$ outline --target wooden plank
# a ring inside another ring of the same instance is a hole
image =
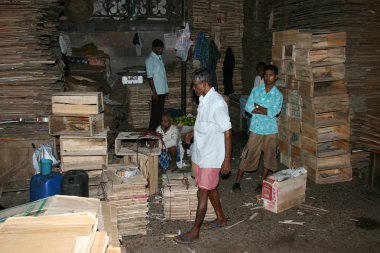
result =
[[[101,113],[96,115],[49,115],[49,133],[52,135],[66,135],[87,136],[93,136],[100,133],[104,131],[104,115],[105,114]]]
[[[92,137],[72,136],[62,135],[60,138],[60,149],[61,155],[68,156],[75,156],[98,155],[106,155],[108,150],[107,141],[107,131],[105,131]]]
[[[295,71],[295,75],[298,80],[310,82],[318,82],[329,81],[340,80],[345,78],[345,68],[344,64],[339,64],[323,66],[318,66],[312,67],[307,65],[303,65],[296,63]]]
[[[77,115],[90,114],[98,114],[104,111],[103,92],[63,92],[61,93],[57,93],[53,94],[52,99],[52,110],[53,114],[73,114]]]

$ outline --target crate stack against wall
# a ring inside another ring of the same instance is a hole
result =
[[[346,36],[345,32],[335,33],[324,32],[317,33],[293,30],[281,32],[275,32],[273,37],[272,62],[278,66],[280,71],[279,79],[286,80],[286,118],[283,112],[279,119],[279,145],[281,153],[281,162],[288,166],[298,166],[302,165],[308,168],[308,177],[319,184],[337,182],[350,180],[352,176],[352,171],[350,163],[350,156],[349,139],[350,133],[348,96],[347,89],[347,82],[345,78],[345,54]]]
[[[302,123],[301,130],[302,134],[301,141],[303,162],[307,166],[309,178],[320,184],[327,183],[331,183],[351,180],[352,176],[352,172],[350,160],[350,147],[349,142],[350,134],[349,111],[349,103],[347,87],[347,82],[345,79],[345,59],[346,33],[342,32],[336,33],[323,33],[301,32],[297,34],[297,40],[295,52],[296,68],[296,77],[299,83],[300,91],[302,98]]]
[[[52,95],[52,114],[49,118],[49,134],[56,136],[60,136],[61,169],[63,173],[70,170],[76,170],[81,169],[86,171],[90,178],[90,195],[93,195],[91,190],[91,184],[94,184],[95,191],[100,181],[100,176],[104,166],[108,164],[107,132],[104,128],[104,113],[103,94],[100,92],[60,92]]]
[[[296,41],[295,35],[299,32],[296,30],[288,30],[290,31],[276,32],[273,35],[272,58],[272,63],[278,67],[279,71],[278,80],[276,84],[283,95],[283,107],[278,119],[278,125],[279,129],[278,138],[278,145],[281,152],[281,162],[289,167],[297,167],[302,165],[301,158],[301,140],[300,136],[301,130],[301,113],[302,101],[300,95],[298,83],[295,77],[295,57],[294,52]]]

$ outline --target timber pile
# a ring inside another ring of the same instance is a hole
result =
[[[356,124],[353,129],[353,139],[357,146],[367,150],[371,150],[380,151],[380,114],[373,112],[371,113],[356,113],[354,122]]]
[[[350,149],[349,145],[350,127],[348,113],[349,109],[347,89],[347,82],[345,78],[345,55],[346,33],[339,33],[308,31],[289,30],[282,32],[275,32],[273,35],[272,62],[279,67],[280,77],[286,82],[286,119],[279,119],[279,137],[279,146],[282,153],[282,162],[286,165],[292,167],[304,166],[308,168],[308,177],[318,184],[346,181],[352,179],[352,171],[350,161]]]
[[[369,175],[370,154],[370,152],[365,150],[357,149],[353,149],[351,153],[351,164],[353,171],[353,173],[356,173],[359,177],[361,179],[368,179]]]
[[[236,1],[222,0],[212,1],[200,0],[193,4],[190,10],[191,29],[194,40],[194,44],[198,32],[204,32],[209,40],[213,40],[216,36],[220,38],[221,46],[220,50],[221,56],[217,64],[216,72],[219,91],[223,91],[223,64],[227,47],[231,46],[235,59],[235,69],[233,79],[234,92],[241,95],[242,89],[243,50],[242,42],[244,26],[243,22],[244,18],[243,4],[244,0],[234,0]]]
[[[197,198],[197,191],[198,189],[195,184],[195,180],[191,178],[191,173],[175,173],[171,174],[166,174],[162,176],[162,191],[164,210],[165,220],[179,220],[194,221],[195,219],[198,201]],[[208,206],[206,215],[205,220],[213,220],[216,216],[213,208],[210,201],[208,199]]]
[[[103,170],[102,179],[105,184],[104,194],[106,197],[107,202],[117,207],[117,226],[120,235],[125,236],[142,234],[140,235],[146,235],[147,231],[146,227],[150,221],[147,219],[148,205],[148,196],[146,191],[147,181],[140,173],[129,177],[127,177],[127,173],[129,173],[129,169],[125,166],[123,167],[116,167],[114,168],[110,167],[104,171]]]
[[[0,34],[0,87],[1,91],[0,98],[1,99],[0,108],[1,113],[0,118],[5,119],[21,118],[31,120],[36,118],[36,116],[48,116],[51,112],[51,103],[50,99],[52,93],[63,89],[63,84],[61,81],[63,72],[62,67],[57,65],[57,58],[54,54],[54,50],[53,42],[57,46],[58,34],[58,19],[59,15],[62,10],[61,1],[57,0],[45,0],[7,1],[1,1],[0,16],[0,20],[2,27]]]
[[[0,231],[0,240],[3,252],[25,252],[25,247],[27,247],[29,252],[35,253],[40,252],[99,252],[120,252],[120,247],[119,239],[112,227],[111,217],[106,211],[107,208],[97,199],[85,198],[73,196],[63,196],[58,195],[22,205],[1,211],[0,216],[3,221]]]

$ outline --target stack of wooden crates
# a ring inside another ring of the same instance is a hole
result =
[[[281,32],[274,32],[273,37],[272,61],[279,69],[279,86],[284,95],[284,107],[279,119],[279,136],[278,141],[281,154],[281,162],[290,167],[306,166],[308,170],[308,177],[318,184],[339,182],[351,180],[352,176],[349,141],[350,134],[349,111],[347,84],[345,77],[345,58],[346,32],[317,32],[309,31],[289,30]]]
[[[62,172],[81,169],[86,171],[89,175],[90,179],[90,186],[92,181],[100,181],[100,176],[103,169],[108,163],[107,140],[107,131],[104,130],[104,109],[103,96],[102,92],[60,92],[52,95],[52,114],[49,118],[49,134],[56,136],[60,136],[60,146],[61,168]]]

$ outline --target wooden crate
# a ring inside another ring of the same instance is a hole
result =
[[[291,132],[299,134],[301,133],[301,120],[297,119],[294,118],[289,116],[288,118],[287,116],[288,122],[288,128],[290,131]]]
[[[307,167],[308,173],[308,178],[317,184],[328,184],[332,183],[343,182],[352,180],[352,169],[350,168],[340,168],[318,171],[320,170],[314,170],[313,168],[309,167],[308,169]]]
[[[286,109],[287,113],[288,116],[299,120],[301,119],[301,115],[302,109],[301,105],[297,104],[288,103],[286,104],[287,110]]]
[[[301,142],[301,134],[299,133],[289,132],[289,143],[292,145],[297,147],[301,147],[302,143]]]
[[[104,111],[103,92],[62,92],[60,93],[56,93],[52,95],[52,114],[61,114],[68,115],[66,114],[74,115],[72,114],[79,115],[99,114]]]
[[[93,115],[49,115],[49,133],[52,135],[65,135],[86,136],[93,136],[100,133],[104,131],[104,113]]]
[[[276,45],[272,46],[272,59],[278,60],[282,60],[285,59],[285,46],[279,45]]]
[[[344,154],[335,156],[322,157],[318,157],[307,152],[302,152],[301,155],[305,166],[314,170],[318,170],[320,171],[325,170],[329,170],[339,168],[350,168],[351,166],[351,156],[348,152]]]
[[[108,163],[108,155],[61,155],[61,169],[64,173],[66,171],[80,169],[88,171],[96,171],[91,174],[96,174],[96,175],[101,173],[101,171]]]
[[[287,80],[286,84],[287,84],[286,88],[289,90],[297,90],[298,92],[299,88],[299,82],[295,77],[294,75],[287,75]]]
[[[301,151],[300,147],[294,146],[295,145],[290,145],[290,163],[292,168],[297,168],[303,166],[302,158],[301,153]]]
[[[296,35],[300,32],[299,31],[294,29],[295,30],[289,30],[283,31],[273,32],[273,45],[296,45],[297,39]]]
[[[90,137],[76,136],[72,136],[62,135],[60,138],[60,149],[61,155],[68,156],[72,156],[83,155],[81,156],[90,155],[106,155],[108,147],[107,144],[107,132],[106,130],[101,133]]]
[[[277,137],[279,141],[280,140],[284,142],[287,142],[288,144],[289,140],[289,130],[286,128],[279,127],[278,129],[278,133]]]
[[[344,125],[349,123],[349,117],[348,108],[344,111],[337,111],[321,113],[317,113],[314,111],[302,110],[302,122],[303,122],[317,128],[331,126]]]
[[[307,174],[292,178],[291,178],[281,182],[276,181],[274,177],[272,176],[263,181],[262,199],[264,200],[263,205],[265,209],[275,213],[279,213],[289,209],[298,205],[305,201],[305,195],[307,179]]]
[[[290,103],[297,105],[303,106],[302,105],[302,99],[298,90],[290,90],[289,88],[288,93],[288,95],[287,102]]]
[[[296,66],[294,61],[291,59],[285,59],[284,62],[284,71],[286,75],[295,75],[296,70]]]
[[[295,50],[295,60],[298,64],[316,66],[331,65],[335,64],[344,63],[346,59],[345,54],[345,47],[336,47],[332,48],[312,49],[311,50],[299,48]]]
[[[276,66],[278,69],[278,74],[281,75],[286,75],[285,60],[272,59],[271,62],[271,64]]]
[[[303,97],[302,102],[302,111],[306,110],[307,111],[313,111],[316,113],[334,112],[337,111],[347,111],[349,107],[349,99],[348,94],[337,94],[335,95],[329,95],[311,98],[307,98]]]
[[[115,154],[121,156],[130,155],[134,155],[138,152],[147,155],[160,155],[162,148],[162,143],[158,137],[150,134],[145,134],[141,132],[120,132],[115,140]]]
[[[138,165],[138,166],[141,171],[143,175],[147,180],[148,181],[148,185],[149,195],[151,195],[155,194],[159,192],[158,183],[158,155],[147,155],[139,153],[138,155],[134,154],[135,155],[128,155],[124,156],[124,163],[127,165]]]
[[[295,69],[295,75],[298,80],[310,82],[320,82],[327,81],[340,80],[345,78],[345,66],[344,64],[340,64],[323,66],[317,66],[313,67],[308,65],[302,65],[297,63]]]
[[[326,96],[330,95],[339,94],[346,94],[348,93],[347,86],[347,80],[338,80],[336,81],[315,82],[299,81],[298,82],[298,83],[300,94],[303,98],[310,97]]]
[[[311,139],[318,143],[343,139],[348,140],[350,136],[350,131],[349,124],[334,126],[330,126],[317,128],[309,125],[303,122],[302,127],[302,135]]]
[[[339,32],[333,33],[329,32],[313,33],[307,33],[301,32],[303,33],[296,33],[295,36],[296,44],[295,42],[296,48],[305,48],[310,49],[314,48],[337,47],[345,47],[346,45],[346,32]]]
[[[318,157],[324,157],[340,155],[346,154],[349,150],[350,145],[348,140],[337,140],[319,143],[314,140],[304,136],[301,136],[301,146],[304,151]]]

